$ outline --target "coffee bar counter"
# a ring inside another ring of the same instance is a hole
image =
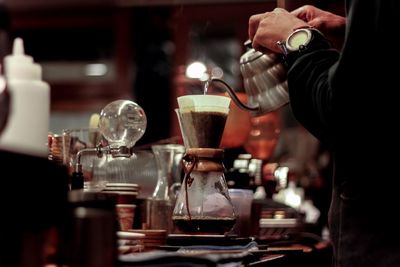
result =
[[[173,231],[168,234],[166,230],[147,228],[149,200],[135,198],[133,193],[127,194],[113,192],[113,187],[103,192],[87,192],[83,190],[74,190],[67,192],[67,177],[64,168],[52,164],[45,160],[3,152],[0,158],[4,163],[17,162],[24,162],[25,168],[15,169],[13,179],[4,179],[3,184],[5,189],[18,188],[18,197],[24,204],[20,209],[5,203],[10,203],[10,195],[2,194],[4,218],[0,235],[3,247],[0,253],[1,266],[44,266],[31,263],[45,261],[45,266],[80,266],[113,267],[146,266],[329,266],[331,251],[330,244],[311,232],[305,227],[294,227],[292,217],[285,221],[277,219],[274,225],[270,223],[271,212],[260,207],[259,203],[253,201],[248,225],[244,226],[251,231],[242,235],[190,234]],[[136,206],[131,229],[123,229],[120,223],[118,204],[126,208]],[[42,170],[49,175],[43,175],[40,179],[29,176],[31,170]],[[160,223],[170,221],[170,217],[157,216],[155,220]],[[20,264],[19,259],[30,259],[30,265]],[[137,187],[125,185],[125,190],[135,191]]]
[[[115,262],[111,267],[152,266],[268,266],[329,266],[331,258],[331,244],[312,232],[312,227],[302,224],[292,218],[284,219],[266,219],[262,216],[268,216],[272,213],[261,207],[259,202],[253,202],[251,209],[252,213],[244,230],[249,230],[243,234],[235,234],[232,230],[224,234],[198,233],[185,233],[174,227],[170,230],[148,228],[158,222],[159,228],[172,222],[171,218],[165,217],[158,217],[155,222],[149,222],[149,216],[154,214],[151,209],[157,207],[168,210],[168,205],[163,206],[149,199],[141,199],[121,198],[118,193],[106,192],[91,193],[80,191],[70,192],[70,202],[73,203],[74,225],[70,230],[72,240],[67,240],[69,244],[76,244],[75,247],[71,246],[70,259],[75,259],[76,254],[81,255],[80,261],[85,257],[89,257],[89,263],[95,258],[95,262]],[[127,200],[135,205],[134,214],[134,221],[130,221],[132,226],[127,228],[120,222],[124,217],[120,216],[118,209],[113,209],[113,205],[126,205]],[[277,215],[285,212],[289,217],[289,211],[276,211]],[[114,255],[106,252],[115,251]]]
[[[135,222],[133,228],[126,231],[124,245],[131,246],[131,249],[119,250],[118,259],[118,266],[124,267],[137,266],[329,266],[332,254],[330,243],[314,233],[312,226],[305,225],[292,218],[283,219],[262,218],[266,216],[270,217],[271,211],[264,208],[270,205],[269,201],[265,203],[263,208],[258,201],[253,202],[251,208],[252,215],[248,218],[248,223],[241,230],[243,234],[236,234],[231,230],[223,235],[202,233],[184,233],[175,228],[168,234],[164,230],[146,229],[146,213],[151,205],[148,200],[136,200],[137,209],[135,215]],[[290,217],[289,211],[274,211],[278,214],[286,213]],[[161,221],[167,221],[171,218],[159,219]],[[118,244],[122,242],[120,237]],[[233,230],[238,230],[235,226]]]
[[[271,241],[259,240],[256,238],[244,238],[216,236],[178,235],[169,235],[166,245],[161,246],[156,250],[119,256],[118,264],[123,267],[138,266],[329,266],[330,262],[330,248],[329,243],[322,241],[318,242],[302,236],[303,240],[298,240],[299,236],[279,241]]]

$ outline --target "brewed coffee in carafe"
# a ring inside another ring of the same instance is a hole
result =
[[[224,173],[224,167],[222,163],[224,150],[219,147],[229,110],[230,98],[222,96],[208,95],[186,95],[178,98],[179,109],[177,110],[180,126],[186,149],[186,152],[182,160],[184,170],[185,174],[179,195],[175,205],[172,218],[175,225],[181,232],[192,234],[223,234],[229,231],[235,223],[236,219],[235,214],[228,191]]]

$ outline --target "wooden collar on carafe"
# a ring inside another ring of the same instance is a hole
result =
[[[224,154],[224,149],[208,148],[188,148],[182,160],[183,162],[184,171],[187,173],[192,171],[207,172],[217,172],[224,171],[224,167],[222,163],[223,158]]]

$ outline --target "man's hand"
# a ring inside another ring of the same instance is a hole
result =
[[[279,53],[283,52],[277,44],[278,41],[283,41],[297,28],[306,27],[310,26],[306,22],[298,18],[284,9],[279,8],[275,8],[272,12],[266,12],[261,14],[257,14],[250,17],[249,22],[248,34],[251,41],[254,49],[262,51],[266,49]]]

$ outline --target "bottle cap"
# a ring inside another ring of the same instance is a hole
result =
[[[19,79],[20,80],[41,80],[42,73],[41,66],[38,64],[34,63],[33,59],[30,55],[25,55],[23,41],[21,38],[15,38],[13,45],[13,50],[11,55],[7,55],[4,59],[4,66],[5,76],[7,80]]]

